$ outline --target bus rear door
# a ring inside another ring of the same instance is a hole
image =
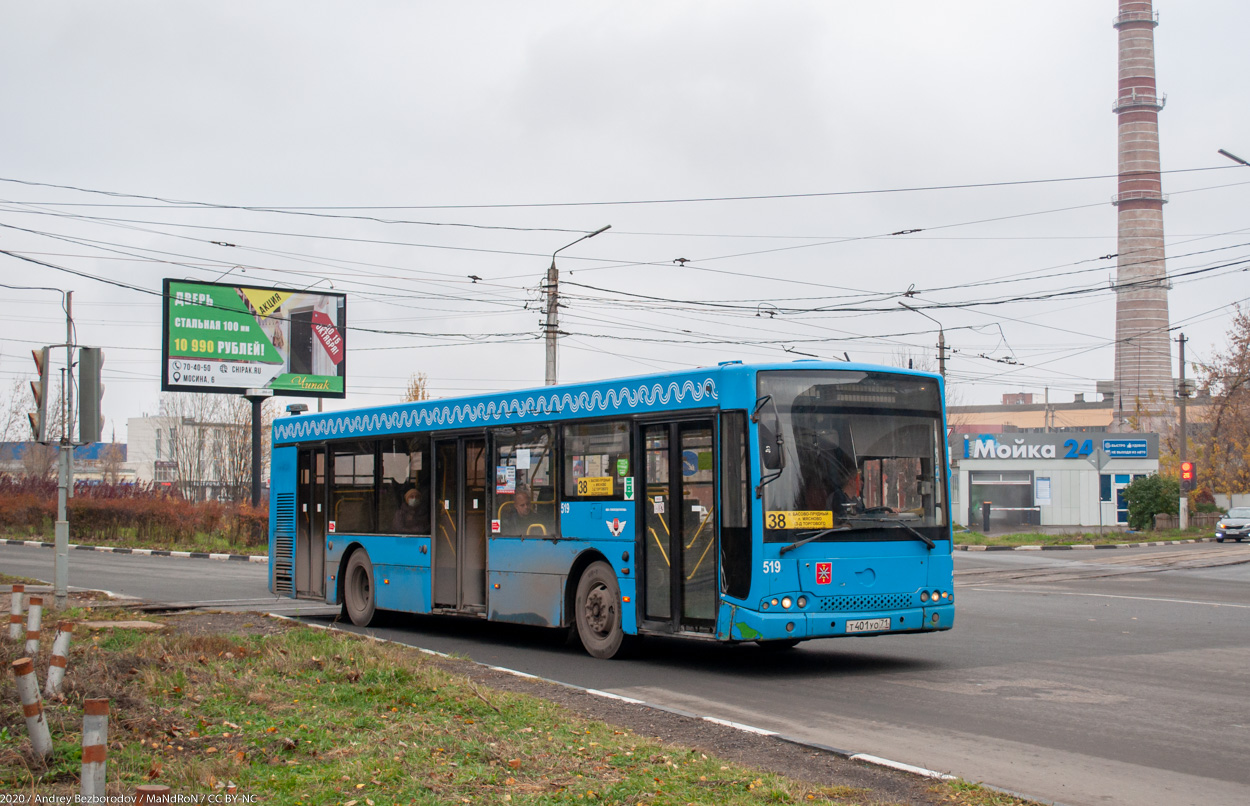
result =
[[[298,456],[297,513],[297,534],[294,556],[296,597],[325,598],[326,512],[326,449],[322,447],[300,449]]]

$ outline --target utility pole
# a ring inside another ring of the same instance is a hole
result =
[[[940,375],[945,379],[946,375],[946,356],[947,348],[944,336],[944,329],[941,323],[936,319],[920,310],[900,301],[899,304],[906,309],[919,314],[939,325],[939,337],[937,346],[939,351],[938,359]]]
[[[69,527],[67,509],[67,498],[72,497],[73,455],[73,349],[72,292],[67,290],[65,299],[66,321],[66,366],[63,376],[63,418],[58,460],[58,512],[54,530],[54,594],[57,607],[64,608],[67,600]]]
[[[1185,370],[1185,346],[1187,339],[1183,333],[1178,336],[1179,350],[1180,375],[1179,386],[1179,408],[1180,436],[1179,457],[1181,464],[1187,460],[1187,416],[1186,407],[1189,390]],[[1182,479],[1179,504],[1179,525],[1182,530],[1188,528],[1188,508],[1189,500],[1188,491],[1185,487],[1186,482]]]
[[[557,338],[559,334],[558,321],[558,270],[556,264],[556,254],[582,241],[596,236],[609,229],[612,225],[607,225],[583,236],[555,251],[552,256],[552,261],[547,273],[544,289],[546,296],[546,318],[544,324],[546,353],[545,366],[545,385],[555,385],[557,381]]]

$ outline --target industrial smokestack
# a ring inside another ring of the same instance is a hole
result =
[[[1118,210],[1118,241],[1115,373],[1116,427],[1122,429],[1134,415],[1144,428],[1157,427],[1157,417],[1170,415],[1172,407],[1172,378],[1162,205],[1168,201],[1161,190],[1158,115],[1167,99],[1157,91],[1153,34],[1159,20],[1150,0],[1119,0],[1120,13],[1113,22],[1119,37],[1119,71],[1118,96],[1113,109],[1118,118],[1118,192],[1113,201]]]

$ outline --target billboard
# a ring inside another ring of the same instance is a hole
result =
[[[266,388],[279,395],[341,398],[345,396],[346,338],[346,300],[343,294],[165,279],[163,308],[162,391],[243,394],[247,389]]]

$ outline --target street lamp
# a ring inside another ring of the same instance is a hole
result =
[[[944,337],[944,330],[942,324],[932,317],[920,310],[900,301],[899,303],[902,307],[919,314],[939,325],[939,340],[938,345],[939,353],[939,367],[941,376],[945,379],[946,374],[945,367],[945,359],[946,345]]]
[[[609,229],[611,225],[607,225],[597,230],[587,234],[560,248],[553,252],[551,265],[548,270],[545,287],[547,298],[545,327],[546,359],[545,385],[555,385],[557,381],[556,339],[558,334],[558,272],[555,260],[558,253],[582,241],[596,236]]]
[[[1231,153],[1224,149],[1219,149],[1218,153],[1241,165],[1250,167],[1250,163],[1243,159]]]

